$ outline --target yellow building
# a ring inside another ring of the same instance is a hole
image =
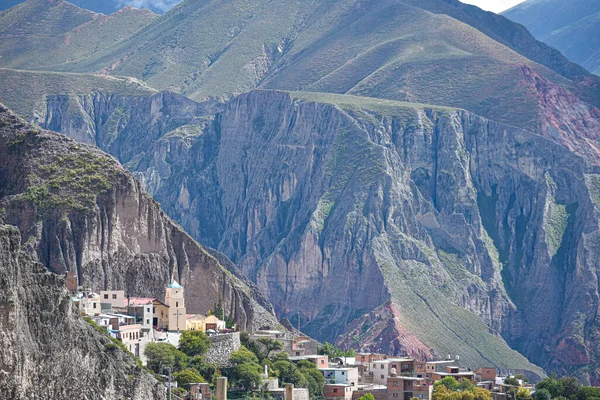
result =
[[[207,330],[219,331],[225,329],[225,322],[212,315],[207,316],[199,314],[197,315],[190,315],[186,320],[186,330],[198,330],[206,333]]]

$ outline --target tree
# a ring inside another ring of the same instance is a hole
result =
[[[269,357],[270,353],[274,351],[278,351],[283,349],[283,343],[278,340],[270,338],[259,338],[258,341],[262,350],[260,359],[264,359]]]
[[[192,368],[198,371],[201,376],[204,377],[207,382],[212,382],[213,378],[216,374],[217,370],[216,366],[212,364],[207,362],[202,356],[196,356],[188,360],[190,361],[188,363],[189,368]]]
[[[450,376],[447,376],[434,383],[434,388],[436,389],[440,386],[445,386],[448,390],[452,391],[456,391],[460,388],[460,384],[454,377]]]
[[[576,400],[579,391],[582,387],[581,383],[577,379],[573,377],[562,377],[560,380],[563,388],[562,395],[563,396],[570,400]]]
[[[252,390],[260,386],[261,380],[260,365],[253,363],[247,364],[240,364],[234,367],[233,376],[233,380],[235,384],[236,384],[245,390],[248,391]]]
[[[555,375],[553,375],[543,380],[536,385],[536,390],[546,389],[551,393],[551,398],[556,399],[557,397],[562,396],[563,390],[563,383],[557,379]]]
[[[201,383],[205,382],[204,378],[200,375],[198,371],[194,369],[187,369],[180,371],[173,374],[174,379],[176,380],[179,386],[183,386],[192,383]]]
[[[200,331],[192,330],[187,331],[183,331],[180,338],[180,342],[179,349],[189,357],[193,357],[199,355],[204,355],[209,349],[212,343],[209,337],[204,333]]]
[[[600,389],[593,387],[585,386],[581,388],[580,388],[577,394],[577,400],[600,400]]]
[[[163,374],[166,368],[171,368],[172,372],[180,371],[186,368],[187,362],[187,358],[185,354],[177,349],[176,347],[168,343],[151,343],[147,344],[144,353],[147,359],[147,366],[156,373]]]
[[[373,394],[371,393],[366,393],[366,394],[360,397],[359,400],[375,400],[375,398]]]
[[[229,361],[234,365],[247,364],[252,363],[259,364],[258,358],[254,353],[249,350],[244,346],[241,346],[238,350],[231,353]]]
[[[547,389],[539,389],[538,391],[537,389],[533,395],[534,400],[551,400],[551,394],[549,390]]]
[[[516,386],[520,386],[518,379],[512,376],[505,378],[504,383],[506,385]]]

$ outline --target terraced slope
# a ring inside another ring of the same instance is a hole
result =
[[[600,75],[600,3],[593,0],[578,0],[567,2],[556,0],[528,0],[504,12],[504,16],[527,27],[536,38],[559,50],[572,61],[581,65],[597,75]]]
[[[27,0],[27,1],[0,13],[0,66],[12,68],[35,69],[52,69],[53,66],[67,64],[91,57],[103,50],[118,43],[148,24],[157,16],[149,10],[142,10],[126,7],[110,15],[97,14],[80,8],[66,1],[46,0]]]

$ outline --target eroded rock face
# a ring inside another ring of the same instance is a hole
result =
[[[302,329],[323,340],[332,340],[347,330],[338,343],[379,349],[378,342],[391,339],[394,351],[424,354],[458,354],[471,365],[491,363],[500,367],[540,371],[507,347],[505,341],[536,363],[559,372],[592,365],[591,373],[580,372],[585,379],[596,379],[596,309],[598,305],[597,268],[598,211],[600,184],[597,168],[567,148],[545,138],[458,110],[433,108],[344,96],[258,91],[236,97],[220,113],[197,122],[189,121],[153,142],[149,140],[143,155],[128,165],[174,218],[198,240],[222,251],[264,291],[279,315],[297,321],[299,314]],[[116,129],[115,143],[128,139],[124,129]]]
[[[0,319],[0,361],[2,368],[0,375],[0,389],[3,398],[18,399],[50,398],[55,399],[162,399],[166,398],[162,383],[158,383],[151,375],[141,370],[134,359],[119,349],[111,349],[109,338],[97,332],[79,316],[70,299],[63,278],[50,272],[41,264],[33,260],[21,250],[21,234],[15,226],[0,225]]]
[[[151,296],[163,299],[166,287],[171,279],[177,279],[186,289],[186,306],[190,313],[203,313],[212,308],[221,298],[226,314],[236,319],[242,328],[249,329],[277,325],[271,306],[250,283],[234,276],[235,269],[228,270],[217,258],[226,259],[199,245],[165,215],[158,204],[143,190],[139,182],[113,159],[96,149],[76,143],[61,135],[34,130],[2,107],[0,114],[2,125],[0,144],[2,179],[0,183],[0,198],[4,222],[20,227],[26,249],[51,271],[61,274],[67,271],[77,271],[81,285],[95,289],[124,289],[129,296]]]

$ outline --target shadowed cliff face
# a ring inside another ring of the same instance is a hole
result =
[[[82,399],[165,399],[163,386],[140,369],[133,357],[118,349],[110,349],[104,346],[111,343],[109,338],[97,332],[77,315],[64,284],[64,280],[33,260],[21,250],[21,234],[15,226],[0,225],[0,317],[0,361],[2,365],[0,376],[0,388],[3,398],[18,399],[46,398],[59,399],[75,398]]]
[[[235,318],[241,326],[250,329],[277,323],[270,305],[250,283],[234,276],[235,268],[225,268],[230,264],[225,257],[197,244],[177,225],[171,221],[131,175],[112,158],[93,148],[76,143],[58,134],[36,131],[2,107],[0,111],[1,123],[0,147],[2,178],[0,182],[0,202],[5,223],[19,226],[26,250],[53,272],[77,271],[82,285],[96,289],[124,289],[128,295],[164,297],[165,287],[171,279],[178,279],[186,289],[186,307],[192,313],[204,313],[222,299],[226,314]]]
[[[226,253],[267,294],[278,314],[296,321],[299,313],[302,329],[324,341],[339,337],[340,344],[424,355],[459,354],[468,364],[487,364],[540,372],[505,345],[504,340],[542,367],[572,372],[589,363],[595,368],[598,352],[595,331],[598,301],[596,252],[600,183],[597,168],[548,139],[462,111],[347,96],[259,91],[236,97],[217,116],[194,120],[192,113],[182,125],[147,145],[143,154],[128,165],[164,207],[195,238]],[[115,129],[114,145],[129,138],[124,129]],[[599,374],[581,372],[582,377],[595,379]]]

